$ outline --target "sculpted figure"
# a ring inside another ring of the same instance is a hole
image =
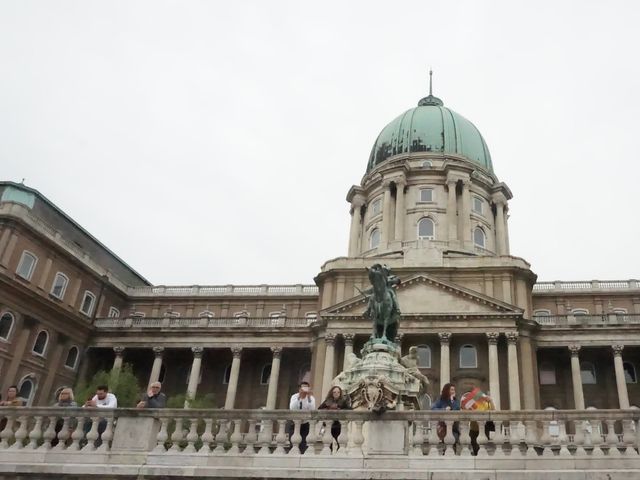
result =
[[[357,357],[354,353],[349,353],[347,356],[347,362],[348,368],[356,368],[361,366],[363,362],[362,360]]]
[[[395,290],[393,288],[394,285],[398,285],[400,281],[398,277],[390,274],[388,267],[376,264],[366,270],[373,288],[364,293],[368,295],[368,304],[363,316],[372,320],[373,326],[373,331],[371,339],[380,339],[393,342],[396,337],[399,325],[400,311]]]
[[[418,367],[418,360],[417,347],[415,346],[411,346],[408,354],[402,357],[400,363],[407,368],[407,373],[418,379],[421,383],[425,391],[428,385],[429,385],[429,381],[427,377],[421,373]]]

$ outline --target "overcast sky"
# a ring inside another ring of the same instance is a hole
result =
[[[504,1],[408,2],[90,1],[0,1],[0,179],[21,181],[40,191],[150,281],[159,284],[310,283],[324,261],[346,254],[349,228],[347,190],[361,181],[373,142],[381,128],[428,93],[428,67],[434,68],[434,95],[478,126],[489,146],[497,176],[512,189],[509,230],[512,254],[526,258],[541,281],[640,278],[639,164],[640,84],[640,3],[628,1],[522,2]]]

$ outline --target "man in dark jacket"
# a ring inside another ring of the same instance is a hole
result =
[[[148,392],[144,394],[142,400],[137,404],[137,408],[165,408],[167,400],[165,394],[161,392],[161,382],[153,382],[150,386]]]

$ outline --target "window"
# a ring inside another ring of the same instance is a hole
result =
[[[379,197],[378,199],[374,200],[371,205],[371,215],[374,216],[382,212],[382,201]]]
[[[198,317],[202,318],[204,317],[208,318],[212,318],[215,316],[213,312],[209,310],[204,310],[198,314]]]
[[[432,166],[432,162],[428,160],[426,160],[422,162],[422,167],[425,168],[431,168]]]
[[[539,379],[540,385],[556,385],[556,373],[555,368],[553,364],[549,362],[544,362],[540,364],[539,373]]]
[[[26,280],[31,280],[35,267],[37,263],[37,257],[34,255],[26,251],[25,250],[22,254],[20,261],[16,270],[17,275],[21,277]]]
[[[268,385],[269,383],[271,373],[272,365],[268,364],[263,367],[261,374],[260,383],[262,385]]]
[[[421,219],[418,223],[418,239],[429,239],[433,240],[435,237],[434,233],[435,229],[434,223],[432,219],[426,217]]]
[[[571,312],[574,316],[581,315],[588,315],[589,313],[590,312],[586,309],[582,308],[576,308],[571,311]]]
[[[231,370],[231,365],[228,365],[225,369],[222,383],[224,384],[228,384],[230,380]]]
[[[417,366],[420,368],[431,368],[431,351],[429,346],[425,345],[419,345],[417,348],[417,353],[418,357]]]
[[[63,299],[69,280],[67,276],[60,272],[57,272],[52,285],[51,294],[55,297],[59,299]]]
[[[244,310],[234,313],[234,317],[237,318],[248,318],[250,315],[248,311]]]
[[[144,318],[146,315],[146,313],[138,311],[134,311],[128,315],[132,318]]]
[[[596,373],[595,368],[593,364],[589,362],[581,362],[581,374],[582,384],[596,384]]]
[[[14,322],[14,318],[12,314],[8,312],[4,312],[0,318],[0,339],[8,340],[11,333]]]
[[[80,311],[89,317],[92,313],[95,301],[96,298],[94,294],[88,291],[85,292],[81,306]]]
[[[115,307],[111,306],[109,309],[108,316],[110,318],[116,318],[120,317],[120,310]]]
[[[369,241],[369,245],[371,249],[376,248],[379,246],[381,238],[380,230],[377,228],[375,228],[371,231]]]
[[[19,388],[18,397],[22,399],[28,407],[31,403],[32,397],[35,389],[34,382],[29,378],[25,378],[19,383]]]
[[[628,313],[626,308],[614,308],[612,313],[616,314],[617,315],[625,315]]]
[[[434,200],[434,192],[432,188],[422,188],[424,189],[420,189],[420,202],[433,202]]]
[[[66,360],[65,361],[65,366],[71,369],[75,369],[77,362],[79,354],[79,349],[75,346],[74,346],[69,349]]]
[[[474,196],[473,199],[472,207],[472,211],[479,214],[483,215],[483,208],[484,202],[482,198],[478,196]]]
[[[533,315],[536,316],[549,316],[551,315],[551,311],[547,309],[536,309],[538,310],[534,310]]]
[[[45,353],[49,338],[48,334],[45,330],[41,330],[38,334],[35,342],[34,343],[32,351],[36,354],[41,356]]]
[[[637,383],[637,377],[635,368],[633,364],[629,362],[623,362],[623,367],[625,379],[626,383]]]
[[[471,345],[465,345],[461,347],[459,356],[460,356],[459,362],[460,368],[477,368],[477,352],[475,347]]]
[[[474,245],[478,247],[485,248],[486,240],[485,234],[483,230],[479,227],[476,227],[474,230],[473,237],[474,241]]]

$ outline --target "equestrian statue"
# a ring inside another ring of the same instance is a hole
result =
[[[400,284],[400,279],[396,276],[391,274],[389,269],[386,265],[374,264],[371,268],[367,268],[368,277],[373,287],[361,293],[368,297],[368,304],[363,316],[371,320],[373,324],[373,332],[370,340],[380,339],[385,343],[394,343],[398,331],[400,316],[400,311],[398,303],[396,291],[393,287]]]

